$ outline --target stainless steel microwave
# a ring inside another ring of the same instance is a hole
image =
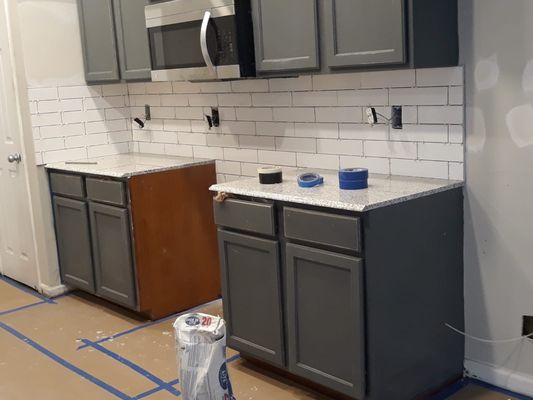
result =
[[[255,64],[253,34],[250,0],[173,0],[150,5],[145,8],[146,23],[149,37],[152,67],[152,81],[188,80],[192,81],[232,79],[255,76]]]

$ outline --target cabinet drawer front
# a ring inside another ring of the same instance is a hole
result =
[[[72,175],[57,173],[50,173],[50,182],[52,193],[80,198],[84,198],[83,178],[78,175]]]
[[[124,183],[122,182],[108,180],[104,180],[92,178],[87,178],[86,180],[87,196],[90,200],[124,206],[126,205],[126,200],[125,196]]]
[[[300,240],[313,243],[330,246],[342,249],[360,252],[362,250],[361,241],[361,236],[360,219],[356,217],[345,216],[286,207],[283,212],[284,218],[285,235],[287,238]]]
[[[215,222],[217,225],[240,230],[273,236],[275,233],[274,210],[274,205],[267,203],[257,203],[248,201],[232,199],[229,199],[221,203],[214,201],[214,210]]]

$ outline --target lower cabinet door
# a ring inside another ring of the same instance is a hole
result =
[[[288,358],[289,368],[292,373],[349,396],[362,399],[365,392],[364,321],[363,314],[362,271],[363,261],[357,258],[293,244],[287,244],[286,260],[287,272],[287,282]]]
[[[63,282],[91,293],[95,293],[95,285],[93,263],[91,253],[89,220],[87,206],[86,202],[55,196],[53,196],[53,203],[55,218],[56,233],[61,275]]]
[[[219,230],[218,235],[221,264],[224,316],[227,322],[227,341],[229,346],[262,360],[278,366],[284,366],[282,308],[279,245],[277,241],[253,237],[246,235]]]
[[[133,263],[128,210],[111,206],[89,202],[90,216],[96,283],[96,293],[102,297],[135,310],[137,304],[136,299],[136,280]]]

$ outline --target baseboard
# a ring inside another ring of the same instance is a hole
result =
[[[67,286],[63,285],[53,286],[49,286],[41,283],[39,286],[40,290],[39,290],[44,296],[52,298],[52,297],[56,297],[63,294],[68,292],[70,290]]]
[[[467,376],[471,377],[490,384],[524,395],[533,396],[533,375],[522,374],[512,370],[467,359],[465,361],[465,367]]]

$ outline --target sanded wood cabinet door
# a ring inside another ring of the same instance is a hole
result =
[[[99,296],[133,309],[137,308],[136,291],[136,280],[131,249],[131,242],[129,214],[127,209],[91,202],[89,202],[93,251],[96,282],[96,291]]]
[[[365,391],[365,344],[364,340],[363,291],[362,259],[332,252],[289,243],[286,247],[287,290],[286,297],[287,306],[288,360],[290,372],[353,398],[363,399]]]

